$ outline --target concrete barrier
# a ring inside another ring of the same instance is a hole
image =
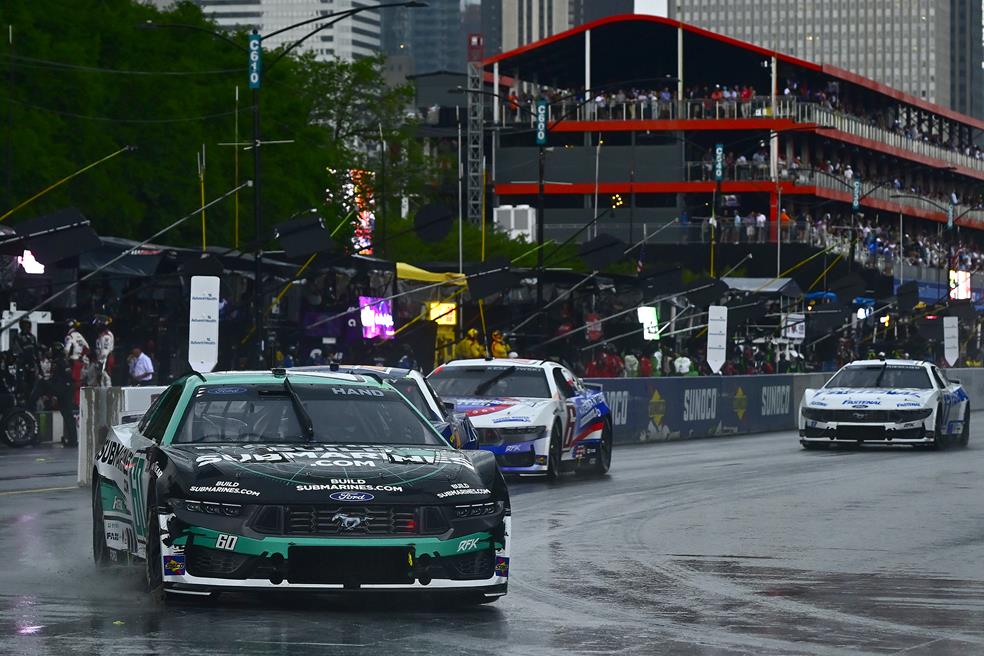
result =
[[[83,387],[80,396],[80,406],[77,475],[79,486],[86,486],[90,484],[93,458],[103,444],[111,426],[140,421],[139,420],[157,397],[166,387]]]
[[[799,404],[806,389],[822,387],[832,374],[828,373],[782,375],[589,379],[585,382],[600,384],[612,413],[615,443],[624,443],[662,441],[790,430],[796,428]],[[947,369],[947,375],[961,382],[976,409],[984,409],[984,369]]]

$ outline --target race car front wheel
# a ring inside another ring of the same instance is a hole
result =
[[[597,455],[597,459],[592,469],[592,473],[598,475],[605,475],[609,470],[611,465],[613,436],[610,424],[606,421],[604,425]]]
[[[98,475],[94,475],[92,479],[92,530],[93,558],[96,565],[100,567],[108,565],[110,558],[109,551],[105,539],[105,524],[103,514],[101,495],[101,485]]]
[[[162,598],[163,586],[162,561],[160,543],[160,525],[157,513],[156,492],[152,484],[147,499],[146,525],[147,529],[145,554],[146,588],[155,597]]]
[[[944,433],[943,412],[942,407],[938,407],[937,412],[935,426],[935,433],[933,442],[931,446],[932,450],[942,450],[946,448],[947,444],[947,437]]]
[[[561,462],[561,449],[562,431],[559,423],[555,423],[552,429],[548,446],[548,468],[546,474],[547,478],[551,480],[555,480],[560,476]]]

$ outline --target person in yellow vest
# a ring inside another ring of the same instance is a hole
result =
[[[457,345],[456,352],[456,357],[463,359],[482,358],[485,354],[485,349],[479,338],[478,330],[473,328],[468,330],[465,336]]]
[[[505,358],[509,356],[510,350],[510,346],[505,340],[503,333],[499,329],[492,332],[491,351],[492,357],[497,358]]]

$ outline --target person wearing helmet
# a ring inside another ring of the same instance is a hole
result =
[[[70,319],[66,321],[67,331],[64,341],[64,349],[66,358],[70,361],[78,361],[88,357],[90,350],[88,342],[79,330],[80,324],[76,319]]]
[[[468,330],[466,334],[458,344],[456,350],[456,356],[460,359],[471,359],[484,357],[485,353],[485,349],[479,338],[479,334],[477,329],[472,328]]]
[[[505,358],[509,356],[510,350],[510,346],[505,340],[503,333],[499,329],[492,332],[491,353],[494,358]]]
[[[95,359],[94,375],[91,384],[98,387],[108,387],[112,386],[111,374],[115,365],[115,361],[113,353],[115,346],[115,336],[109,328],[111,318],[104,315],[96,315],[94,323],[100,331],[95,343],[94,355]]]
[[[88,361],[89,345],[86,339],[79,331],[80,323],[74,319],[70,319],[66,322],[68,330],[64,340],[64,354],[71,371],[73,394],[73,406],[77,408],[80,401],[80,391],[83,372]]]

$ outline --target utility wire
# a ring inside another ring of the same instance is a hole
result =
[[[199,214],[205,209],[217,204],[244,188],[252,186],[253,182],[250,180],[228,191],[199,208],[166,226],[132,248],[124,251],[71,284],[66,286],[54,294],[41,301],[26,313],[29,315],[45,307],[54,300],[74,289],[84,282],[128,255],[132,251],[142,247],[152,242],[159,237]],[[21,319],[17,318],[0,327],[0,333],[6,331]]]
[[[230,111],[212,114],[177,118],[159,119],[141,119],[94,116],[65,111],[30,103],[6,96],[0,96],[0,100],[11,102],[34,109],[64,116],[86,120],[117,123],[152,124],[164,124],[190,122],[224,117],[243,112],[252,112],[252,106]]]
[[[87,66],[37,58],[6,54],[0,54],[0,58],[11,60],[18,62],[18,68],[25,67],[29,68],[85,72],[111,74],[145,76],[179,76],[216,75],[236,73],[244,73],[245,67],[226,69],[216,69],[196,71],[157,71],[116,69],[92,66]]]

